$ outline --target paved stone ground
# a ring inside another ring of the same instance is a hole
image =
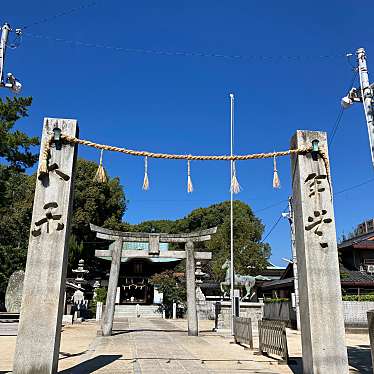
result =
[[[186,321],[170,321],[159,319],[125,319],[115,322],[113,337],[97,337],[90,347],[87,353],[81,356],[81,363],[61,372],[65,374],[88,373],[94,372],[99,374],[130,373],[138,374],[167,373],[171,374],[239,373],[243,372],[264,374],[293,373],[287,366],[278,366],[275,360],[260,356],[254,356],[252,352],[234,344],[230,344],[230,339],[222,337],[211,331],[211,321],[205,321],[201,326],[202,331],[199,337],[188,337],[186,331]]]
[[[231,339],[212,333],[213,321],[200,321],[200,327],[201,333],[199,337],[188,337],[186,331],[187,325],[185,320],[140,319],[125,319],[115,322],[113,337],[96,337],[97,326],[94,322],[65,326],[63,330],[60,351],[59,374],[86,374],[93,373],[104,374],[121,373],[125,374],[170,373],[218,374],[231,373],[237,374],[245,372],[263,374],[302,374],[301,365],[301,351],[300,334],[290,330],[286,331],[290,355],[298,365],[284,366],[278,365],[275,360],[255,355],[251,351],[234,344],[230,344]],[[367,374],[372,373],[368,334],[350,334],[346,336],[351,369],[349,373],[360,373]],[[11,371],[16,338],[15,336],[0,336],[0,374],[7,373]],[[258,348],[258,342],[256,338],[253,345]]]

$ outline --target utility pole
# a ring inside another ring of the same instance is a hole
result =
[[[8,41],[9,32],[13,31],[8,23],[4,23],[1,29],[0,48],[0,88],[9,88],[12,92],[16,94],[20,93],[22,86],[21,84],[15,77],[12,73],[8,73],[5,81],[4,78],[4,70],[6,50]],[[21,29],[16,29],[16,34],[18,38],[22,33]]]
[[[364,48],[359,48],[356,53],[357,55],[359,74],[360,78],[361,92],[361,99],[363,104],[365,116],[367,124],[370,146],[372,161],[374,167],[374,151],[373,147],[374,143],[374,134],[373,111],[372,105],[373,99],[373,90],[370,85],[366,61],[366,54]]]
[[[291,241],[292,258],[294,278],[295,300],[296,321],[297,325],[297,330],[300,330],[300,321],[299,298],[298,276],[297,261],[295,241],[295,236],[294,217],[294,213],[292,205],[292,197],[289,197],[288,202],[288,212],[283,215],[284,217],[288,219],[290,225]]]
[[[9,24],[6,23],[2,26],[2,30],[0,42],[0,87],[4,87],[5,85],[3,78],[4,70],[4,66],[6,49],[8,38],[9,33],[11,29]]]
[[[366,57],[366,53],[364,48],[359,48],[356,52],[358,66],[357,69],[359,74],[360,84],[360,89],[352,88],[350,91],[342,100],[341,103],[344,109],[349,107],[355,102],[362,102],[364,110],[367,125],[372,161],[374,167],[374,114],[372,105],[373,103],[373,92],[374,84],[370,84],[369,80]]]

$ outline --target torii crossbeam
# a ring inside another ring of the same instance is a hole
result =
[[[195,260],[208,260],[212,258],[211,252],[194,252],[194,242],[198,242],[210,240],[212,234],[216,233],[217,227],[207,229],[190,233],[171,234],[160,233],[122,232],[104,228],[91,224],[90,225],[91,230],[96,232],[96,237],[101,239],[115,241],[110,246],[109,250],[95,250],[95,256],[100,257],[112,257],[106,305],[103,315],[101,326],[101,331],[103,336],[110,336],[112,332],[115,304],[116,291],[117,287],[120,268],[121,258],[169,258],[186,259],[187,308],[188,318],[188,336],[198,336],[198,323],[196,307],[195,278]],[[122,250],[123,242],[149,242],[149,250]],[[165,243],[185,243],[185,251],[166,251],[160,252],[160,242]]]

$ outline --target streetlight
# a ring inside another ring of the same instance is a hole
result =
[[[22,85],[16,78],[12,73],[8,73],[6,82],[4,85],[4,87],[9,88],[13,93],[18,94],[20,93],[22,89]]]
[[[2,31],[0,41],[0,87],[9,88],[14,94],[19,94],[22,88],[22,85],[12,73],[8,73],[5,83],[4,81],[4,70],[5,56],[8,39],[9,32],[13,31],[12,30],[9,24],[5,23],[1,29]],[[21,29],[16,29],[16,35],[19,36],[21,35]]]
[[[282,260],[290,264],[294,264],[294,261],[291,260],[286,258],[281,258]]]

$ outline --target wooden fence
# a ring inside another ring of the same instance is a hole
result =
[[[238,317],[233,317],[233,327],[235,343],[242,344],[247,344],[249,345],[252,350],[253,348],[253,340],[252,327],[252,323],[250,318]]]
[[[286,323],[283,321],[266,320],[258,321],[259,337],[259,349],[260,353],[264,355],[273,354],[281,357],[283,361],[288,362],[288,353],[286,331]]]

